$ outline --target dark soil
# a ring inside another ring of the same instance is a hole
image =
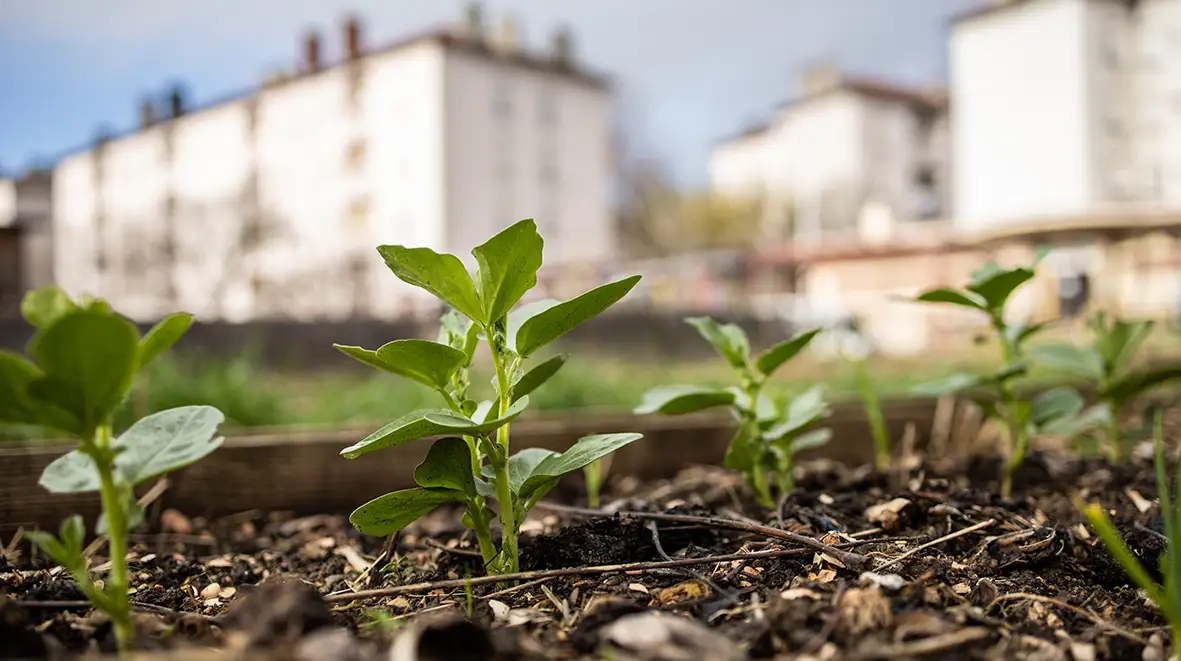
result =
[[[775,513],[754,506],[738,478],[720,469],[690,469],[674,480],[644,485],[628,478],[607,482],[606,511],[690,514],[765,524],[846,548],[877,564],[911,554],[886,568],[863,574],[810,550],[776,557],[637,571],[550,577],[511,589],[496,583],[425,589],[350,602],[351,591],[481,576],[481,563],[455,509],[439,509],[400,534],[392,547],[352,531],[344,515],[296,518],[253,511],[218,521],[191,520],[171,510],[140,532],[130,561],[144,647],[208,645],[234,648],[295,649],[299,658],[388,658],[365,643],[415,634],[419,659],[956,659],[1165,659],[1166,624],[1083,524],[1073,497],[1102,502],[1132,549],[1154,575],[1164,544],[1151,467],[1144,457],[1120,467],[1055,454],[1030,456],[1009,503],[996,496],[996,460],[925,462],[907,474],[890,476],[818,462],[801,468],[797,488]],[[595,516],[542,505],[533,512],[522,540],[522,570],[549,570],[797,548],[790,542],[700,523],[654,523],[639,516]],[[109,626],[83,604],[73,581],[19,544],[9,545],[0,576],[0,658],[47,658],[56,648],[76,652],[111,646]],[[668,625],[667,636],[649,648],[626,637],[638,630],[648,636]],[[643,619],[656,610],[680,618],[674,627],[667,618]]]

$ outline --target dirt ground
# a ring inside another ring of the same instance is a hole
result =
[[[1166,624],[1085,527],[1071,497],[1102,501],[1132,549],[1153,573],[1164,545],[1150,462],[1144,456],[1121,468],[1053,453],[1030,456],[1007,503],[996,497],[996,462],[919,462],[906,474],[888,475],[819,462],[800,467],[798,487],[774,512],[755,506],[737,477],[719,469],[695,468],[667,481],[642,485],[626,478],[608,480],[602,513],[579,510],[584,500],[575,480],[554,491],[525,524],[521,570],[536,573],[512,585],[485,580],[478,554],[455,509],[439,509],[390,540],[365,537],[352,529],[343,514],[307,517],[252,511],[210,522],[168,510],[135,535],[130,569],[144,648],[264,649],[302,659],[703,659],[1165,659]],[[110,628],[87,608],[70,578],[14,539],[0,564],[0,658],[49,658],[66,653],[113,649]]]

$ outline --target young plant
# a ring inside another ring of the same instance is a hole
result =
[[[40,484],[52,493],[99,492],[102,510],[95,532],[108,538],[110,571],[101,588],[92,578],[82,547],[86,536],[82,517],[75,515],[62,522],[57,536],[37,530],[26,534],[51,558],[68,570],[92,605],[110,616],[118,645],[125,651],[132,641],[133,627],[128,596],[127,541],[128,531],[142,521],[144,513],[136,501],[135,486],[204,458],[223,442],[213,436],[224,418],[218,410],[205,406],[188,406],[162,411],[139,420],[116,438],[110,421],[131,390],[135,374],[187,332],[193,318],[180,312],[166,317],[142,338],[136,326],[114,312],[106,301],[89,297],[73,301],[61,290],[51,286],[28,293],[22,303],[22,315],[36,330],[28,345],[28,357],[0,350],[0,421],[30,425],[62,433],[79,441],[79,447],[55,460],[41,473]]]
[[[642,437],[629,433],[586,436],[562,453],[534,447],[510,454],[509,423],[526,409],[531,393],[562,368],[564,356],[554,356],[525,370],[525,362],[546,345],[609,308],[629,292],[641,278],[637,275],[595,288],[567,301],[543,300],[514,307],[536,283],[536,275],[542,263],[543,241],[532,219],[512,225],[472,251],[479,267],[474,280],[457,256],[426,249],[383,244],[377,250],[391,270],[400,280],[428,291],[452,309],[443,316],[438,342],[415,339],[394,340],[375,350],[335,344],[340,351],[364,363],[422,384],[439,393],[447,408],[417,410],[390,423],[340,453],[351,460],[371,452],[425,438],[438,437],[413,475],[418,487],[383,495],[355,509],[349,520],[362,533],[388,537],[442,504],[457,503],[465,506],[464,524],[474,530],[486,567],[492,574],[517,572],[519,526],[530,510],[566,473],[576,471]],[[493,400],[477,401],[470,392],[472,363],[481,339],[488,347],[495,373]],[[502,532],[499,550],[492,539],[492,522],[498,513]],[[496,513],[488,501],[496,500]]]
[[[821,330],[816,329],[801,333],[770,348],[756,358],[752,357],[748,336],[738,325],[720,324],[706,316],[685,319],[731,365],[740,385],[724,388],[712,388],[689,385],[659,386],[646,392],[641,403],[634,411],[638,414],[682,415],[720,406],[729,407],[739,426],[725,456],[725,467],[741,472],[760,504],[771,508],[775,503],[767,474],[771,474],[780,493],[786,493],[793,488],[792,472],[794,455],[799,451],[824,445],[831,437],[831,429],[809,429],[813,424],[830,415],[821,386],[816,386],[795,397],[785,407],[774,401],[763,389],[768,379],[775,371],[802,351]]]
[[[609,468],[609,462],[605,463],[603,459],[599,459],[590,463],[582,469],[587,493],[587,504],[589,508],[598,509],[600,502],[600,490],[608,468]]]
[[[914,299],[920,302],[953,305],[986,315],[1000,348],[1002,364],[999,370],[988,374],[957,373],[936,381],[922,384],[914,389],[917,394],[936,396],[957,393],[967,393],[982,409],[987,417],[998,421],[1004,426],[1009,447],[1001,478],[1001,496],[1007,498],[1011,495],[1013,475],[1023,462],[1031,438],[1041,435],[1075,436],[1103,423],[1103,411],[1094,407],[1084,410],[1084,399],[1071,388],[1054,388],[1027,402],[1016,394],[1013,383],[1028,372],[1025,343],[1045,327],[1045,323],[1008,322],[1006,307],[1016,289],[1035,278],[1037,266],[1049,251],[1043,248],[1038,251],[1033,262],[1028,266],[1004,268],[991,260],[972,274],[969,282],[963,290],[940,288],[926,291]]]
[[[1137,586],[1143,589],[1168,622],[1172,635],[1172,646],[1175,653],[1181,643],[1181,546],[1181,498],[1171,492],[1166,474],[1166,461],[1164,456],[1163,417],[1159,410],[1155,415],[1154,434],[1156,480],[1161,517],[1163,521],[1167,546],[1159,561],[1160,574],[1164,580],[1163,586],[1159,586],[1125,543],[1099,503],[1076,503],[1091,526],[1111,554]],[[1176,469],[1177,482],[1181,484],[1181,460]]]
[[[1173,365],[1153,369],[1133,370],[1135,352],[1149,336],[1154,325],[1150,320],[1126,321],[1097,312],[1087,322],[1092,335],[1092,342],[1088,347],[1061,342],[1031,348],[1029,354],[1035,361],[1086,381],[1106,407],[1106,441],[1109,458],[1113,462],[1124,462],[1130,454],[1132,440],[1128,433],[1121,434],[1119,421],[1128,404],[1151,388],[1181,377],[1181,367]]]
[[[890,468],[892,455],[889,436],[878,394],[867,369],[864,359],[850,356],[849,360],[852,364],[858,388],[860,392],[874,443],[874,466],[879,471],[885,471]]]

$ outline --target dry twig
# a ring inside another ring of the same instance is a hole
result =
[[[989,519],[920,545],[908,551],[901,555],[878,566],[875,571],[881,571],[889,567],[902,562],[922,550],[976,531],[992,525],[996,522],[995,519]]]

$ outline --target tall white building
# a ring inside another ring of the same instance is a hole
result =
[[[802,96],[778,108],[771,119],[715,146],[709,163],[711,188],[719,194],[758,200],[764,204],[767,233],[772,240],[804,239],[855,233],[864,208],[884,209],[898,221],[938,218],[944,214],[944,190],[947,177],[946,113],[942,91],[913,88],[877,80],[843,75],[834,69],[820,67],[804,75]]]
[[[996,0],[953,22],[950,40],[952,143],[954,156],[953,195],[957,228],[970,232],[1047,217],[1078,216],[1131,207],[1176,207],[1181,205],[1181,0]]]
[[[407,244],[466,255],[472,247],[519,218],[535,217],[546,242],[546,264],[608,260],[616,251],[610,192],[610,81],[574,62],[570,32],[558,31],[547,53],[530,52],[519,42],[511,21],[487,32],[476,5],[469,9],[466,25],[419,34],[380,49],[365,50],[357,21],[344,25],[344,60],[326,63],[316,34],[305,38],[299,73],[273,76],[261,89],[198,109],[187,108],[179,91],[172,94],[163,113],[149,103],[141,109],[141,128],[124,136],[100,138],[90,147],[62,158],[53,173],[56,280],[69,291],[103,294],[130,317],[147,320],[180,308],[206,319],[389,317],[404,313],[424,300],[390,274],[374,248],[381,243]]]

